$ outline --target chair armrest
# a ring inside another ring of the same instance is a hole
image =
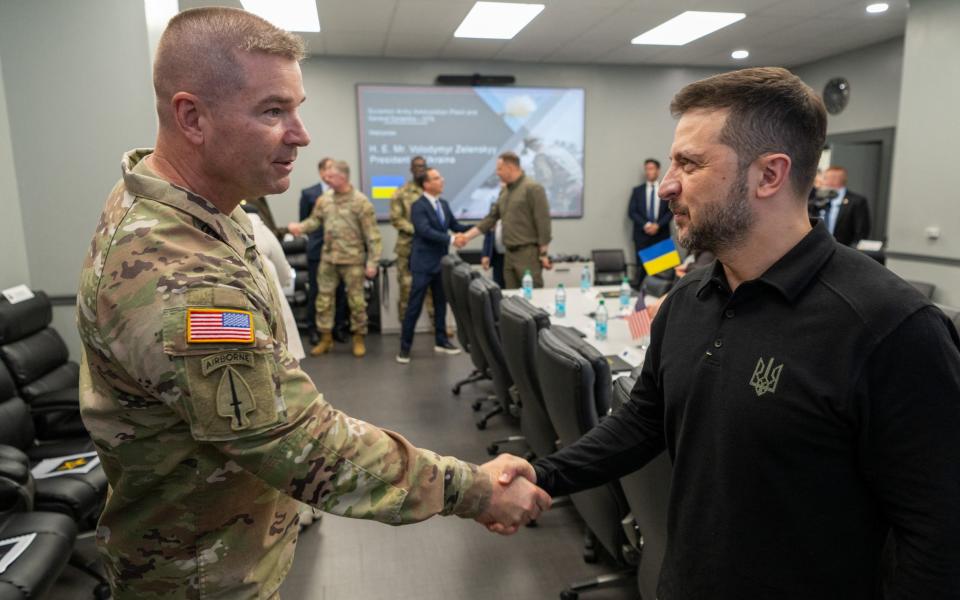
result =
[[[29,458],[24,452],[17,448],[12,446],[0,444],[0,461],[13,462],[19,463],[28,468],[29,466]]]

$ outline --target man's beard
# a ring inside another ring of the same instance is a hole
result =
[[[718,202],[704,203],[697,211],[698,215],[696,224],[688,217],[686,232],[678,232],[678,242],[687,250],[707,251],[717,254],[737,245],[745,239],[754,221],[754,215],[747,199],[747,178],[745,168],[737,177],[724,199]]]

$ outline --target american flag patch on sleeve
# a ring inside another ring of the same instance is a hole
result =
[[[252,313],[247,311],[229,309],[207,308],[189,308],[187,315],[187,343],[250,343],[254,341],[253,320]]]

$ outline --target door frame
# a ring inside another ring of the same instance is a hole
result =
[[[880,153],[880,169],[878,181],[878,196],[876,200],[876,214],[872,216],[873,224],[871,238],[880,240],[887,241],[887,221],[889,213],[889,202],[895,135],[895,127],[890,127],[831,134],[826,135],[825,147],[834,144],[877,143],[881,144]]]

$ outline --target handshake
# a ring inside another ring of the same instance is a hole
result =
[[[498,458],[481,465],[480,470],[490,477],[493,489],[489,503],[475,520],[486,526],[489,531],[503,535],[512,535],[521,527],[536,519],[551,506],[552,500],[550,496],[535,484],[536,476],[534,469],[526,460],[507,454],[501,454]]]
[[[463,233],[458,233],[452,238],[452,243],[455,247],[459,249],[464,247],[468,243],[469,239]]]

